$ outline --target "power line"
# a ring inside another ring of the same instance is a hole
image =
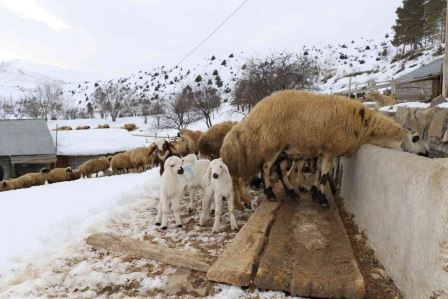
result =
[[[212,32],[208,35],[196,46],[182,59],[173,67],[179,66],[182,63],[188,58],[201,46],[217,32],[225,23],[243,7],[249,0],[244,0],[236,9],[219,24]]]

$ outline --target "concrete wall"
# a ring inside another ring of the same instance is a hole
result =
[[[354,214],[356,223],[366,234],[372,247],[388,273],[402,291],[406,298],[448,298],[448,159],[430,159],[398,151],[367,145],[362,147],[353,158],[342,158],[342,179],[341,194],[349,211]]]

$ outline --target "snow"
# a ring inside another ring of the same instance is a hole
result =
[[[442,103],[436,106],[439,108],[441,108],[448,109],[448,102],[443,102],[445,103]]]
[[[50,131],[57,150],[57,155],[65,155],[76,156],[113,154],[114,153],[126,151],[137,147],[144,146],[148,143],[148,139],[143,137],[134,136],[124,129],[90,129],[86,130],[56,131]]]
[[[393,112],[395,113],[399,107],[414,108],[420,108],[424,109],[429,107],[431,105],[427,103],[415,102],[403,102],[405,103],[400,103],[395,105],[387,106],[380,108],[379,110],[383,112]]]

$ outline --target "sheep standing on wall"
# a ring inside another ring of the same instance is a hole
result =
[[[263,174],[265,193],[270,200],[275,198],[269,179],[270,171],[279,154],[283,151],[295,160],[310,158],[321,157],[319,188],[313,185],[313,198],[323,205],[327,205],[327,199],[324,192],[332,166],[332,162],[335,157],[354,154],[361,145],[368,143],[390,148],[400,149],[402,143],[410,136],[410,132],[399,125],[392,120],[373,111],[367,110],[362,104],[344,97],[322,95],[301,91],[288,90],[276,92],[263,99],[244,120],[232,128],[226,136],[220,153],[223,160],[228,166],[232,176],[249,179],[261,170]],[[286,193],[291,197],[298,198],[298,194],[293,189],[287,178],[285,178]]]
[[[238,229],[234,213],[234,197],[233,182],[226,164],[223,163],[222,159],[216,159],[211,162],[205,177],[204,177],[206,188],[202,203],[202,208],[199,225],[204,225],[207,219],[208,211],[212,200],[214,200],[215,208],[215,217],[212,232],[216,232],[219,231],[220,222],[220,218],[222,211],[222,203],[225,199],[228,205],[231,229],[236,230]]]
[[[182,227],[180,215],[180,204],[186,184],[184,175],[184,170],[182,166],[182,162],[180,158],[176,156],[173,156],[166,159],[165,164],[166,171],[162,175],[161,179],[160,198],[158,212],[155,225],[159,226],[161,225],[162,229],[167,229],[167,225],[168,215],[170,207],[173,210],[177,227]]]

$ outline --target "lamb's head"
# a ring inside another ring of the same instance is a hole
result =
[[[197,155],[193,154],[190,154],[182,158],[182,164],[183,166],[188,165],[194,164],[198,159]]]
[[[211,176],[215,179],[219,179],[224,173],[228,174],[229,172],[227,165],[223,162],[221,158],[217,159],[216,159],[210,162],[210,166],[209,169]]]
[[[417,154],[418,155],[424,156],[428,156],[428,152],[423,141],[417,132],[410,130],[408,130],[404,140],[401,145],[401,148],[405,151]]]
[[[172,156],[166,160],[164,164],[165,170],[166,173],[167,171],[172,174],[177,174],[182,175],[184,172],[184,170],[182,166],[182,161],[179,157],[175,156]]]

